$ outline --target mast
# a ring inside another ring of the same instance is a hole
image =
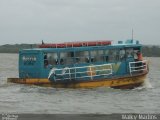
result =
[[[132,41],[133,39],[133,27],[132,29]]]

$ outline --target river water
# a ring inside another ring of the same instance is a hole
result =
[[[61,89],[49,88],[34,86],[23,85],[10,83],[7,83],[7,77],[18,77],[18,54],[0,54],[0,113],[36,113],[41,114],[45,113],[47,114],[58,113],[81,114],[96,113],[100,114],[123,113],[159,113],[160,109],[160,62],[160,58],[145,58],[150,61],[150,71],[147,78],[144,86],[131,90],[121,90],[103,87],[99,88],[89,89]]]

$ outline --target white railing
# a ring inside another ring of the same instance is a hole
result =
[[[111,75],[113,71],[112,70],[112,65],[110,64],[104,64],[102,65],[93,65],[89,66],[77,67],[68,68],[68,67],[61,69],[53,69],[55,70],[54,72],[55,74],[54,79],[55,81],[59,80],[63,80],[61,79],[65,80],[80,79],[86,78],[91,80],[94,78],[92,77],[102,76],[106,76]]]
[[[143,60],[143,61],[129,62],[129,71],[131,75],[134,73],[138,73],[139,72],[147,70],[146,71],[148,70],[147,65],[147,60]]]

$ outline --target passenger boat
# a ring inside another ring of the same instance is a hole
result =
[[[59,88],[85,88],[106,87],[119,88],[123,89],[128,88],[126,89],[134,88],[140,86],[144,83],[146,76],[148,72],[148,64],[147,60],[142,60],[142,46],[139,41],[133,40],[120,41],[116,44],[112,44],[112,41],[107,40],[99,41],[71,42],[65,43],[47,44],[43,44],[39,45],[39,48],[25,49],[19,51],[19,78],[8,78],[9,83],[10,82],[24,84],[28,84],[44,86],[49,86]]]

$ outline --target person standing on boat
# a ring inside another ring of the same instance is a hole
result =
[[[134,60],[137,61],[142,61],[143,60],[142,53],[139,51],[135,52],[134,53]]]
[[[137,53],[138,61],[142,61],[143,59],[142,53],[139,51]]]
[[[138,51],[134,53],[134,59],[136,63],[135,64],[135,68],[136,66],[135,70],[137,70],[141,69],[142,64],[143,63],[139,62],[143,60],[142,54],[138,49]],[[138,70],[138,72],[139,72],[139,71]]]

